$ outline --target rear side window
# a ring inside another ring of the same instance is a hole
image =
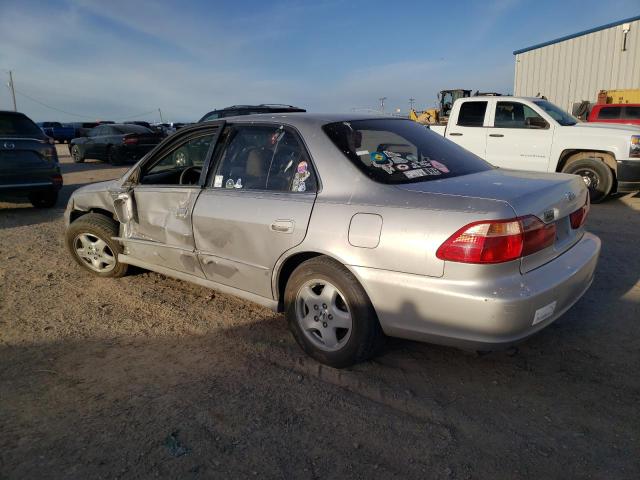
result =
[[[621,107],[604,107],[602,108],[601,108],[598,115],[598,119],[620,119]]]
[[[277,124],[272,126],[236,126],[229,130],[229,137],[213,182],[213,188],[228,188],[290,192],[315,192],[317,188],[316,178],[309,157],[294,133]]]
[[[339,150],[366,175],[376,181],[389,184],[400,184],[455,177],[493,169],[488,163],[468,151],[430,131],[425,126],[409,120],[393,119],[372,119],[347,122],[338,122],[325,125],[323,129]]]
[[[0,136],[6,136],[19,135],[17,136],[32,135],[40,139],[44,135],[41,129],[33,122],[29,118],[22,114],[10,113],[0,113]]]
[[[471,127],[481,127],[483,126],[487,105],[487,101],[470,101],[462,103],[460,108],[457,125]]]
[[[627,106],[626,108],[625,106],[625,113],[624,118],[634,120],[640,120],[640,107],[631,107]]]

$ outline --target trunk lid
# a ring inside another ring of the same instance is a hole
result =
[[[554,223],[556,227],[556,237],[553,245],[521,259],[521,272],[526,273],[550,261],[570,248],[581,238],[585,228],[571,229],[570,214],[581,208],[587,200],[588,191],[579,175],[555,174],[498,169],[488,171],[446,179],[400,185],[397,187],[410,191],[454,195],[472,198],[490,199],[503,201],[509,204],[517,217],[534,215],[546,224]]]

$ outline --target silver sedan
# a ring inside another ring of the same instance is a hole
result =
[[[122,276],[130,264],[229,293],[283,312],[298,343],[309,355],[330,366],[343,367],[368,358],[378,352],[386,335],[485,351],[511,345],[546,327],[572,306],[591,285],[600,249],[600,239],[584,230],[589,203],[586,187],[579,176],[496,169],[478,157],[407,119],[301,114],[280,115],[254,115],[198,124],[178,131],[149,153],[120,179],[86,186],[75,191],[66,207],[67,246],[78,264],[104,278]]]

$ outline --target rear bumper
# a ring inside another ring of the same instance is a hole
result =
[[[640,190],[640,159],[635,160],[617,160],[617,177],[618,185],[617,192],[631,192]]]
[[[359,267],[351,267],[370,297],[384,331],[387,335],[475,350],[487,350],[505,348],[526,338],[552,323],[580,299],[592,283],[601,245],[599,238],[586,232],[582,239],[570,249],[549,263],[523,275],[517,274],[505,278],[458,281]]]
[[[3,183],[0,183],[0,196],[6,195],[10,196],[19,195],[17,196],[27,195],[34,192],[49,190],[59,191],[62,187],[62,183],[55,183],[51,180],[35,180],[31,181],[26,181],[7,184]]]

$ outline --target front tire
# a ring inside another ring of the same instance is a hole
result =
[[[28,197],[33,206],[37,208],[51,208],[55,206],[57,202],[58,196],[58,191],[54,190],[47,190],[43,191],[32,192]]]
[[[77,263],[95,275],[102,277],[121,277],[126,274],[128,265],[118,261],[118,254],[123,252],[121,246],[111,237],[118,237],[118,224],[112,219],[104,215],[95,213],[87,213],[71,223],[66,232],[65,239],[66,246]]]
[[[320,362],[335,368],[343,368],[369,359],[380,350],[384,342],[384,336],[373,307],[366,293],[358,281],[348,269],[334,260],[324,256],[319,256],[306,261],[295,269],[287,283],[285,291],[285,315],[290,329],[301,348],[310,356]]]
[[[605,200],[611,191],[614,183],[614,178],[611,170],[605,162],[598,158],[593,157],[588,154],[578,154],[570,159],[562,172],[581,176],[589,191],[591,203],[599,203]]]

